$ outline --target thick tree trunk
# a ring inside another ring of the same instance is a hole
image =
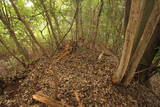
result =
[[[132,57],[133,55],[134,54],[139,41],[140,41],[140,39],[142,35],[145,28],[147,22],[151,14],[154,4],[154,0],[152,0],[148,2],[147,0],[143,0],[143,4],[144,4],[142,11],[143,11],[142,17],[140,23],[140,25],[138,29],[136,37],[134,41],[132,52],[132,56],[131,54]]]
[[[160,4],[160,0],[158,1],[156,1],[154,8],[148,21],[145,28],[139,43],[131,60],[131,63],[129,69],[127,73],[126,78],[124,82],[124,85],[128,85],[132,79],[138,66],[138,64],[139,64],[142,57],[144,53],[146,48],[148,47],[146,46],[150,43],[151,37],[152,37],[156,27],[160,19],[160,10],[159,6]]]
[[[140,65],[142,65],[146,67],[150,66],[151,65],[153,60],[155,56],[158,51],[156,48],[156,47],[160,46],[160,35],[159,37],[160,33],[160,21],[156,28],[154,32],[150,42],[147,47],[143,56],[141,60]]]
[[[141,24],[139,28],[138,33],[136,37],[132,51],[133,54],[141,37],[145,27],[146,23],[148,20],[150,15],[153,8],[154,2],[154,0],[152,0],[150,1],[148,2],[150,3],[146,2],[145,1],[145,5],[143,11],[144,11],[143,14],[141,22],[140,22]],[[126,29],[128,22],[129,18],[129,14],[130,14],[128,10],[130,10],[131,0],[126,0],[125,16],[124,25],[124,31],[126,31]],[[145,55],[146,57],[143,57],[140,64],[144,65],[149,66],[148,64],[146,65],[145,63],[150,63],[150,65],[152,60],[149,61],[151,62],[145,62],[146,60],[147,56],[148,58],[148,54],[146,53],[149,53],[150,55],[150,57],[153,57],[150,59],[153,59],[154,55],[151,55],[150,53],[151,51],[149,51],[150,49],[153,50],[154,47],[155,49],[155,47],[151,46],[153,47],[153,48],[147,48],[148,51],[146,52],[144,53],[147,54],[147,55]]]
[[[150,68],[154,65],[156,65],[152,63],[154,63],[153,60],[158,51],[158,49],[155,49],[159,46],[160,46],[160,22],[159,23],[156,28],[150,42],[147,47],[147,49],[146,49],[144,54],[141,60],[139,65],[138,66],[137,71],[135,76],[136,80],[142,84],[150,88],[150,82],[149,80],[152,75],[156,73],[154,69],[157,67],[155,66],[154,68],[147,70],[146,69]],[[145,72],[140,72],[143,71]]]
[[[141,16],[142,18],[142,13],[143,5],[144,1],[137,0],[133,0],[135,1],[132,1],[131,7],[129,20],[125,35],[125,42],[123,48],[122,55],[119,66],[117,70],[114,74],[112,78],[112,81],[115,83],[119,83],[123,79],[124,75],[127,70],[130,60],[132,54],[132,50],[135,38],[140,24]]]
[[[158,46],[158,43],[160,43],[159,37],[160,38],[157,33],[158,33],[159,27],[157,26],[154,34],[152,35],[156,35],[152,37],[151,41],[147,47],[143,56],[137,69],[138,71],[144,69],[144,68],[148,68],[152,63],[152,61],[154,57],[156,54],[157,50],[154,49]],[[143,10],[144,11],[143,14],[140,27],[139,26],[139,30],[135,40],[134,45],[132,50],[132,54],[134,53],[138,43],[141,37],[143,32],[146,25],[146,23],[148,20],[154,5],[154,0],[152,0],[148,2],[145,2],[145,6]],[[125,7],[125,12],[124,29],[125,32],[126,28],[126,27],[128,23],[129,17],[129,13],[131,2],[131,0],[126,0]],[[144,72],[142,73],[138,73],[136,76],[139,82],[143,83],[147,83],[143,81],[145,81],[148,74],[149,73]]]

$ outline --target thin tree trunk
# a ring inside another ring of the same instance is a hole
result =
[[[13,0],[8,0],[12,3],[11,4],[13,7],[19,19],[24,25],[26,29],[29,33],[33,40],[37,45],[38,47],[39,45],[39,47],[43,53],[44,54],[46,54],[45,50],[41,44],[37,41],[33,32],[30,27],[30,26],[21,15]]]
[[[76,0],[76,6],[77,10],[76,19],[76,40],[77,40],[79,36],[80,38],[80,28],[79,25],[80,27],[80,22],[79,17],[80,19],[79,15],[80,9],[80,1],[78,0]]]
[[[56,12],[55,3],[55,1],[53,1],[53,7],[51,4],[51,10],[50,10],[55,22],[56,28],[60,36],[61,38],[62,36],[62,34],[59,23],[55,12]]]
[[[93,34],[94,26],[93,28],[94,24],[94,20],[95,14],[96,9],[91,10],[93,9],[92,8],[89,10],[88,11],[89,16],[91,16],[90,19],[89,27],[88,30],[89,28],[88,32],[87,37],[88,35],[88,40],[89,38],[91,42],[92,37],[91,39],[92,32]],[[90,13],[90,11],[91,11],[91,12]]]
[[[153,35],[154,35],[151,39],[150,43],[148,44],[147,49],[146,49],[144,54],[140,62],[139,66],[142,66],[147,67],[151,65],[153,60],[155,56],[158,51],[158,49],[156,49],[159,45],[160,47],[160,35],[159,37],[160,33],[160,21],[156,28]]]
[[[51,32],[48,24],[47,24],[47,29],[49,34],[49,38],[48,38],[48,41],[50,45],[49,45],[51,50],[51,53],[53,53],[53,50],[54,50],[53,41],[54,41],[54,39]],[[48,23],[48,22],[47,22]]]
[[[125,8],[124,15],[125,13],[124,18],[124,25],[123,29],[125,29],[123,31],[125,32],[128,24],[130,12],[131,4],[131,0],[125,0]]]
[[[33,55],[36,56],[38,51],[39,51],[35,43],[32,39],[32,38],[25,29],[25,32],[29,39],[31,43],[30,44],[30,45],[32,49]],[[30,57],[30,54],[29,55]]]
[[[83,23],[82,10],[82,1],[80,4],[79,17],[80,15],[80,34],[81,32],[80,36],[83,38],[84,37],[83,30]]]
[[[3,41],[3,39],[2,41],[0,37],[0,42],[6,49],[18,62],[24,66],[22,67],[26,67],[26,64],[17,57],[16,57],[14,53],[11,52],[9,48]]]
[[[51,18],[48,12],[43,0],[40,0],[42,6],[44,10],[46,15],[47,21],[48,22],[51,29],[52,34],[55,40],[55,45],[56,43],[57,48],[59,48],[58,43],[59,45],[58,41],[57,36],[56,36],[54,28],[52,23]]]
[[[100,8],[97,16],[96,26],[94,34],[94,37],[93,44],[95,44],[97,38],[99,26],[101,14],[103,9],[104,2],[105,1],[101,0]]]
[[[20,54],[22,54],[25,58],[26,61],[29,61],[29,57],[28,54],[21,45],[18,41],[18,40],[14,31],[11,26],[9,22],[7,22],[7,19],[6,21],[2,15],[1,10],[0,12],[0,19],[4,25],[7,29],[11,37],[15,43]]]

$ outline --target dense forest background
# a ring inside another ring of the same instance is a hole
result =
[[[102,43],[106,45],[109,48],[113,49],[116,54],[121,51],[124,36],[123,33],[124,23],[123,25],[124,15],[124,1],[122,0],[117,1],[109,0],[106,1],[102,0],[93,0],[92,2],[89,0],[44,0],[22,0],[18,1],[12,0],[1,0],[0,5],[0,38],[0,56],[4,58],[10,56],[8,60],[12,60],[15,64],[15,57],[22,62],[31,60],[31,56],[40,56],[43,54],[53,54],[56,48],[64,39],[69,40],[76,40],[81,37],[93,42]]]

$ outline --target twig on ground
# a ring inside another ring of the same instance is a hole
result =
[[[78,107],[84,107],[84,106],[80,101],[80,99],[77,92],[75,90],[74,92],[75,96],[78,103]]]
[[[37,93],[33,95],[33,99],[34,99],[38,101],[43,103],[52,107],[72,107],[59,101],[54,100],[52,99],[48,96],[43,94],[44,93],[40,91],[38,92]]]

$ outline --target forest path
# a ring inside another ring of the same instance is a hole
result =
[[[39,91],[41,91],[47,95],[51,98],[54,98],[55,94],[55,87],[56,89],[55,82],[58,84],[58,91],[57,95],[59,100],[73,106],[77,106],[78,104],[75,97],[74,92],[76,91],[82,103],[87,107],[114,107],[118,106],[122,107],[127,106],[131,107],[144,106],[160,106],[160,102],[158,98],[150,90],[143,86],[135,82],[134,82],[127,88],[119,86],[114,85],[111,81],[111,77],[116,68],[116,62],[114,61],[112,56],[103,56],[101,60],[97,59],[100,53],[96,53],[90,50],[87,50],[75,53],[74,53],[61,59],[62,60],[57,61],[55,56],[49,59],[43,58],[35,65],[31,66],[31,70],[25,71],[25,78],[20,78],[16,81],[13,82],[12,86],[8,89],[9,88],[4,89],[4,94],[0,96],[0,105],[10,107],[17,106],[17,107],[21,105],[23,107],[30,106],[30,107],[35,105],[40,106],[45,106],[43,104],[33,100],[32,95]]]

